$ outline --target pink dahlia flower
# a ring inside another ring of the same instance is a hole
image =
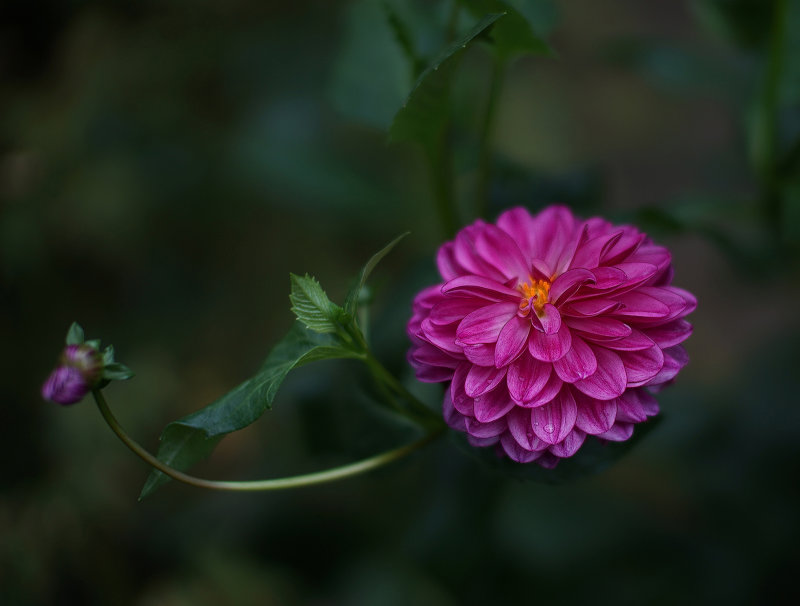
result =
[[[524,207],[503,212],[495,225],[476,220],[439,249],[437,263],[443,282],[422,290],[415,299],[407,330],[413,344],[408,356],[420,381],[450,383],[443,400],[444,419],[452,428],[465,432],[473,446],[497,446],[514,461],[552,467],[561,459],[575,455],[588,436],[616,442],[630,439],[635,425],[658,413],[658,406],[651,393],[672,380],[689,359],[681,343],[692,333],[692,326],[683,318],[696,308],[696,300],[690,293],[670,285],[673,275],[670,254],[632,226],[615,226],[598,217],[580,221],[564,206],[550,206],[533,217]]]

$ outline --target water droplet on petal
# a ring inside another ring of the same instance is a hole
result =
[[[553,424],[549,423],[544,426],[544,430],[548,433],[553,433],[555,430],[555,428]]]

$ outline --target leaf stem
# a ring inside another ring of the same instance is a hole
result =
[[[479,143],[478,176],[476,187],[476,217],[483,217],[487,211],[489,203],[489,189],[491,169],[491,160],[490,145],[496,111],[497,101],[501,90],[505,72],[505,64],[501,59],[495,56],[493,62],[489,89],[481,127]]]
[[[251,481],[217,481],[200,478],[182,472],[162,462],[140,445],[128,435],[111,412],[101,391],[97,389],[92,392],[101,415],[112,430],[128,448],[148,464],[170,477],[185,484],[207,489],[225,491],[265,491],[290,489],[330,482],[361,474],[398,460],[421,448],[443,433],[443,427],[433,430],[415,442],[354,463],[319,472],[285,478]]]

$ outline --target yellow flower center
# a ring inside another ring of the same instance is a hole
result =
[[[530,279],[532,281],[521,284],[517,287],[522,296],[519,306],[520,311],[525,316],[529,315],[531,306],[532,306],[537,314],[540,315],[545,304],[548,303],[548,298],[551,285],[548,280],[536,280]]]

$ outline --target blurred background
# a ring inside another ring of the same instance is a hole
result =
[[[415,604],[558,603],[774,603],[795,595],[800,523],[800,409],[798,405],[800,196],[800,8],[795,0],[520,1],[515,3],[556,54],[521,57],[507,67],[492,131],[489,219],[508,206],[567,202],[577,213],[635,222],[674,252],[675,284],[698,295],[694,336],[686,343],[692,362],[660,397],[664,420],[624,458],[600,474],[555,487],[496,475],[446,439],[388,468],[340,483],[281,494],[212,494],[172,483],[137,503],[148,469],[114,438],[89,400],[68,409],[41,400],[38,388],[55,363],[68,325],[76,319],[138,374],[132,381],[108,388],[109,403],[129,432],[154,451],[163,425],[209,403],[253,373],[291,324],[288,272],[314,274],[337,302],[367,258],[400,232],[413,232],[373,274],[372,342],[381,359],[404,377],[405,325],[414,291],[435,280],[434,254],[445,235],[433,203],[429,166],[418,146],[387,143],[387,128],[414,81],[387,13],[405,20],[421,55],[430,59],[444,46],[450,2],[293,2],[5,0],[0,9],[0,319],[3,370],[0,385],[0,603],[7,605]],[[322,361],[291,374],[271,410],[257,424],[226,438],[196,473],[211,478],[258,479],[318,470],[381,451],[414,434],[371,406],[368,384],[354,363]],[[460,224],[472,221],[481,124],[492,64],[483,42],[466,50],[453,82],[451,125]],[[419,391],[435,407],[441,392],[435,387]],[[461,10],[455,26],[467,30],[473,17]]]

